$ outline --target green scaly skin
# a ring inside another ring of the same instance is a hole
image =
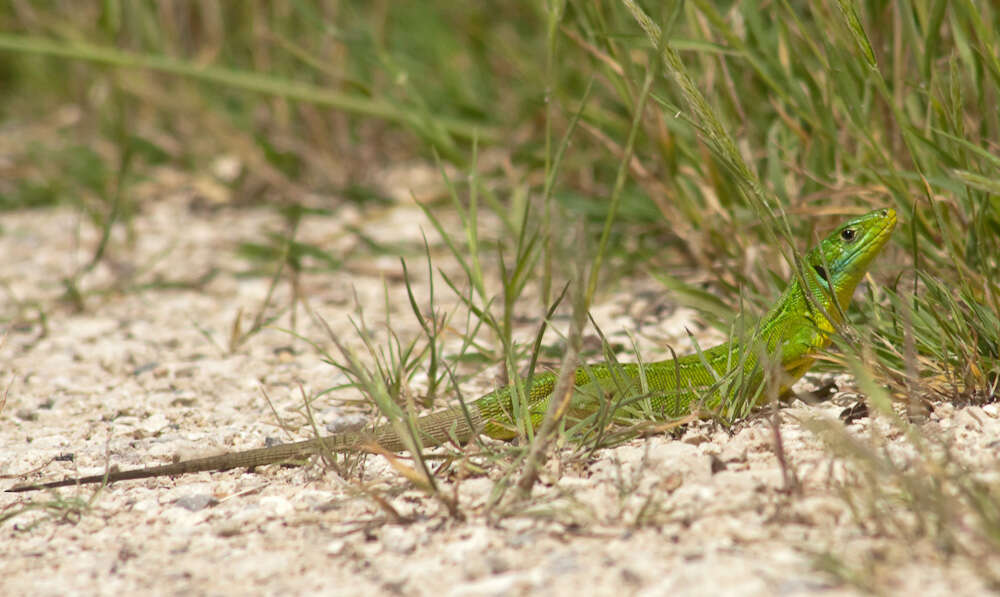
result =
[[[729,342],[688,356],[645,364],[597,364],[577,369],[568,418],[584,427],[595,415],[612,413],[616,419],[626,419],[639,408],[667,421],[695,413],[737,414],[746,412],[766,396],[782,393],[810,368],[818,351],[829,344],[834,329],[840,325],[853,293],[874,258],[883,250],[897,222],[893,209],[880,209],[846,222],[805,255],[802,268],[772,308],[744,342]],[[7,491],[24,491],[90,483],[107,483],[130,479],[259,466],[303,458],[324,450],[347,451],[377,447],[387,452],[397,452],[417,445],[400,434],[396,425],[385,425],[368,432],[350,432],[275,446],[200,458],[164,465],[38,484],[19,485]],[[420,417],[416,423],[417,438],[424,448],[452,441],[463,445],[479,434],[498,439],[510,439],[518,436],[517,419],[538,426],[546,411],[557,378],[552,372],[534,375],[521,400],[514,400],[515,386],[497,389],[463,408],[457,407]],[[527,416],[517,417],[520,404],[527,406]]]

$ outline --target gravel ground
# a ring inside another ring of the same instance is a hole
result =
[[[772,418],[757,415],[728,432],[705,422],[692,425],[678,438],[654,436],[600,452],[584,464],[554,458],[530,505],[502,515],[487,507],[496,475],[450,474],[440,483],[445,494],[456,495],[464,521],[451,516],[441,502],[414,488],[383,457],[369,456],[357,473],[345,479],[319,465],[238,470],[119,483],[107,489],[68,488],[58,495],[89,502],[89,510],[57,512],[53,494],[0,494],[0,511],[11,517],[0,526],[0,594],[317,594],[358,595],[378,593],[469,596],[524,594],[775,595],[882,593],[980,594],[988,590],[975,567],[1000,568],[1000,559],[949,558],[930,540],[913,541],[863,521],[841,495],[851,471],[801,422],[818,418],[833,420],[853,401],[849,379],[836,378],[842,392],[821,405],[792,404],[778,415],[787,471],[776,455]],[[191,289],[161,285],[85,296],[80,313],[57,301],[65,278],[88,259],[98,233],[67,208],[0,215],[1,303],[0,385],[9,389],[0,414],[0,471],[8,487],[22,480],[100,473],[108,463],[127,468],[311,435],[302,415],[302,392],[314,393],[346,381],[312,346],[280,329],[267,328],[234,351],[226,350],[235,320],[242,315],[243,330],[268,295],[268,279],[235,275],[249,267],[233,249],[282,226],[274,211],[231,207],[201,209],[182,196],[168,196],[147,205],[134,221],[134,243],[126,262],[104,262],[81,282],[85,288],[104,288],[131,275],[137,283],[196,280],[211,270],[219,272],[205,284]],[[387,304],[397,332],[415,334],[397,258],[354,260],[338,272],[303,275],[300,291],[343,341],[360,348],[348,317],[362,304],[367,322],[381,322]],[[637,337],[645,359],[664,358],[662,337],[682,352],[690,313],[658,302],[659,288],[649,280],[636,280],[601,295],[593,313],[602,327],[630,346],[625,330],[643,329]],[[307,219],[298,238],[344,256],[358,248],[354,225],[377,241],[422,244],[421,231],[433,230],[415,206],[402,204],[376,212],[340,210],[335,218]],[[996,482],[1000,440],[998,405],[959,408],[939,403],[922,428],[948,438],[972,473]],[[328,427],[355,420],[367,412],[348,400],[358,394],[344,389],[314,403],[317,422]],[[846,428],[863,443],[873,437],[903,457],[912,449],[906,438],[881,421],[864,418]],[[296,332],[323,344],[327,335],[300,310]],[[496,370],[483,371],[463,388],[468,396],[492,387]],[[428,232],[437,267],[457,271],[435,235]],[[416,295],[426,297],[428,282],[422,267],[412,267]],[[295,433],[278,426],[261,390]],[[823,570],[831,555],[843,562],[838,575]],[[289,289],[280,285],[274,304],[289,305]],[[395,519],[370,494],[381,496],[402,519]],[[530,338],[537,322],[525,322],[523,338]],[[291,327],[287,312],[274,325]],[[791,472],[801,491],[788,491]],[[825,380],[807,376],[803,388]]]

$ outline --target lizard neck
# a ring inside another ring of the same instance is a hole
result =
[[[847,306],[856,283],[840,292],[831,293],[824,280],[807,268],[791,282],[762,321],[758,335],[761,346],[767,353],[780,359],[781,366],[793,380],[801,376],[812,364],[815,353],[829,344],[834,330],[842,323],[844,310]]]

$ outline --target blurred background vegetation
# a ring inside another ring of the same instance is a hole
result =
[[[595,245],[604,222],[609,225],[601,248],[615,260],[600,272],[608,280],[640,268],[661,276],[668,287],[721,323],[742,292],[759,312],[788,275],[776,255],[806,243],[846,214],[890,204],[902,213],[892,280],[874,317],[883,341],[873,344],[901,381],[918,371],[951,380],[955,394],[994,395],[998,368],[997,285],[1000,226],[1000,83],[999,12],[991,2],[958,1],[796,2],[589,2],[417,3],[310,1],[266,2],[3,0],[0,5],[0,211],[64,204],[75,205],[99,227],[125,226],[147,198],[132,191],[164,165],[223,186],[232,205],[261,204],[296,210],[305,204],[326,214],[345,204],[392,203],[380,179],[393,164],[415,162],[453,167],[457,205],[446,190],[419,199],[432,210],[453,209],[474,194],[503,221],[502,247],[522,256],[524,239],[538,235],[544,259],[528,260],[525,278],[542,281],[546,303],[561,273],[552,254],[567,221],[589,220]],[[915,345],[908,357],[896,347]]]
[[[782,238],[799,249],[846,214],[889,204],[901,211],[902,229],[896,236],[898,272],[894,310],[947,301],[958,344],[921,350],[958,366],[959,376],[982,389],[997,369],[996,290],[1000,204],[998,11],[993,3],[960,1],[797,2],[785,1],[647,3],[585,2],[419,3],[311,1],[266,2],[3,0],[0,4],[0,211],[75,204],[100,227],[123,226],[145,198],[131,191],[165,165],[223,185],[232,203],[335,208],[346,203],[391,203],[380,177],[395,163],[439,161],[463,174],[453,182],[465,203],[471,186],[501,219],[513,246],[529,225],[550,253],[561,230],[554,222],[588,219],[595,242],[603,222],[611,221],[606,249],[616,260],[601,272],[606,280],[639,268],[661,275],[669,287],[710,314],[738,305],[741,287],[759,310],[789,272],[772,273]],[[560,275],[549,254],[528,273],[549,288]],[[658,43],[642,17],[668,32],[662,50],[680,58],[660,65]],[[634,122],[636,135],[620,193],[613,191]],[[433,210],[452,209],[447,190],[420,200]],[[942,321],[922,321],[920,314],[908,318],[934,336]],[[899,326],[883,328],[889,345],[902,346]],[[709,298],[691,281],[706,282],[720,299]],[[975,373],[962,360],[986,358]],[[645,75],[651,74],[648,101],[642,94]],[[792,234],[781,222],[805,222]]]

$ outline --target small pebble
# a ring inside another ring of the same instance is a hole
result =
[[[173,504],[177,506],[193,512],[199,511],[207,507],[219,504],[219,500],[212,496],[207,494],[198,494],[194,495],[183,496],[177,499]]]

